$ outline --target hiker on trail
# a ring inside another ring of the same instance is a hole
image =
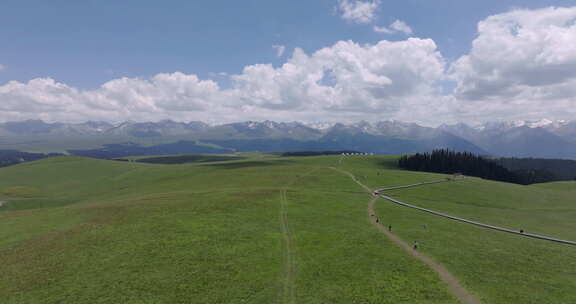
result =
[[[376,223],[379,223],[379,218],[377,216],[376,221]]]
[[[416,250],[418,249],[418,243],[419,242],[415,241],[413,243],[413,249]]]
[[[392,230],[392,226],[390,224],[388,227],[389,232],[393,231]]]
[[[524,233],[524,230],[522,229],[521,228],[520,233]]]

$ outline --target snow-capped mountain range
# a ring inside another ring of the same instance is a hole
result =
[[[421,152],[437,148],[447,148],[497,156],[535,157],[550,158],[567,158],[576,159],[576,121],[555,121],[544,119],[536,121],[514,121],[490,122],[479,125],[470,125],[462,123],[431,128],[399,121],[359,122],[347,124],[322,122],[312,123],[293,122],[253,121],[213,125],[202,122],[178,122],[167,120],[156,122],[133,122],[129,121],[116,124],[101,122],[67,123],[49,123],[38,120],[0,123],[0,138],[4,143],[1,148],[10,148],[10,143],[17,139],[21,141],[28,138],[33,138],[38,141],[49,141],[54,139],[87,140],[95,138],[104,143],[109,138],[116,142],[145,141],[149,139],[161,139],[165,142],[183,140],[191,140],[204,142],[235,150],[249,150],[251,143],[264,141],[282,143],[268,146],[268,150],[281,149],[291,150],[304,149],[326,150],[331,149],[354,149],[369,152],[393,154]],[[256,150],[263,151],[260,145]]]

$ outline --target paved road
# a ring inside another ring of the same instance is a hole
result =
[[[379,189],[374,192],[377,196],[403,206],[415,209],[443,217],[462,222],[470,224],[489,229],[510,233],[522,236],[560,243],[576,246],[576,242],[552,237],[514,230],[502,227],[490,225],[450,215],[425,208],[402,202],[384,194],[382,192],[391,190],[408,188],[437,183],[448,182],[445,180],[441,180],[439,181],[419,183],[410,185],[394,187],[384,188]]]
[[[393,187],[381,188],[374,191],[376,192],[380,192],[392,190],[403,189],[408,188],[425,185],[441,183],[449,181],[447,180],[437,180],[439,181],[424,182],[413,184],[401,186],[397,186]]]

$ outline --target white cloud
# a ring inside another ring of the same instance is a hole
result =
[[[382,27],[378,26],[374,26],[373,29],[376,33],[393,34],[402,33],[406,35],[412,35],[413,31],[411,27],[403,21],[399,20],[395,20],[394,22],[387,27],[383,26]]]
[[[81,94],[79,91],[64,84],[55,82],[54,80],[47,78],[39,78],[32,80],[25,84],[15,81],[11,81],[0,87],[0,111],[22,111],[38,113],[41,112],[52,112],[63,111],[74,103],[74,100]]]
[[[264,108],[297,111],[313,109],[319,111],[377,113],[394,113],[405,104],[419,101],[422,97],[436,94],[435,83],[443,78],[444,62],[432,40],[411,38],[405,41],[396,42],[382,41],[374,45],[362,45],[349,41],[341,41],[330,47],[324,48],[309,55],[298,49],[283,67],[276,68],[268,64],[251,65],[245,68],[242,74],[233,76],[236,93],[247,104]]]
[[[373,26],[373,31],[379,33],[389,34],[393,34],[395,32],[392,29],[385,26]]]
[[[392,29],[398,32],[401,32],[407,35],[412,35],[413,33],[413,31],[411,27],[407,25],[404,21],[399,20],[395,20],[390,26]]]
[[[518,10],[503,14],[491,16],[478,24],[478,36],[474,41],[470,54],[462,57],[453,65],[452,69],[459,85],[457,91],[460,96],[470,99],[484,98],[492,96],[512,97],[525,94],[528,90],[558,85],[576,78],[576,26],[576,7],[574,8],[549,8],[538,10]]]
[[[353,0],[339,0],[338,3],[337,10],[340,14],[341,18],[349,22],[361,24],[368,24],[373,22],[376,18],[376,11],[381,3],[380,0],[365,1]]]
[[[141,120],[153,120],[178,116],[184,116],[189,112],[206,113],[214,112],[214,108],[225,106],[227,98],[215,82],[208,80],[201,80],[196,76],[177,72],[170,74],[158,74],[150,79],[128,78],[121,78],[112,80],[104,84],[99,89],[82,91],[57,82],[49,78],[42,78],[34,79],[26,83],[12,81],[0,87],[0,116],[10,116],[8,112],[16,112],[24,116],[34,118],[43,117],[49,120],[124,120],[128,119]]]
[[[210,72],[207,74],[211,77],[216,78],[221,78],[231,76],[228,73],[224,72]]]
[[[248,65],[237,75],[221,75],[231,87],[223,90],[216,81],[201,79],[194,74],[172,73],[158,74],[150,78],[116,78],[93,90],[81,90],[48,78],[39,78],[25,82],[11,81],[0,86],[0,120],[36,118],[65,121],[104,120],[156,120],[169,118],[178,120],[231,121],[254,119],[343,121],[360,120],[395,119],[424,123],[431,125],[445,122],[514,119],[573,119],[576,111],[576,8],[548,8],[537,10],[517,10],[489,17],[479,23],[478,34],[469,53],[451,64],[447,75],[445,61],[433,40],[414,38],[393,42],[384,40],[374,44],[359,44],[352,41],[342,41],[308,54],[299,48],[287,56],[286,63],[278,67],[268,64]],[[456,89],[443,95],[439,87],[449,78],[456,83]],[[399,21],[385,29],[409,34]]]
[[[562,118],[576,114],[576,39],[576,8],[559,8],[552,7],[536,10],[516,10],[506,13],[490,16],[478,24],[478,36],[473,42],[472,48],[469,54],[458,59],[451,67],[452,78],[458,83],[455,94],[462,102],[464,109],[479,111],[486,115],[505,117],[519,116],[531,118],[543,118],[548,113],[555,113],[555,117]]]
[[[133,78],[121,78],[112,80],[93,90],[80,90],[48,78],[34,79],[26,83],[14,81],[0,86],[0,121],[13,116],[17,113],[18,117],[68,121],[89,120],[155,120],[168,118],[186,120],[223,120],[264,119],[341,120],[376,118],[398,118],[399,113],[405,113],[405,107],[431,102],[436,94],[435,83],[443,78],[444,62],[432,40],[411,38],[405,41],[394,42],[382,41],[372,45],[362,45],[349,41],[341,41],[332,46],[321,49],[309,55],[297,48],[284,65],[276,68],[269,64],[261,64],[246,66],[241,74],[231,76],[232,88],[223,90],[216,82],[177,72],[158,74],[149,79]]]
[[[284,45],[273,45],[272,47],[276,52],[276,56],[278,57],[282,57],[284,55],[286,48]]]

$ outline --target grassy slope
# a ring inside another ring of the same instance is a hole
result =
[[[576,181],[564,181],[562,182],[554,182],[550,183],[538,184],[532,185],[534,186],[552,190],[576,192]]]
[[[383,221],[393,225],[394,232],[409,242],[418,241],[421,250],[443,264],[456,275],[486,303],[576,303],[576,293],[576,247],[531,239],[483,229],[426,214],[380,200],[377,210]],[[523,186],[495,182],[474,178],[469,178],[460,182],[438,184],[388,192],[397,199],[450,214],[490,224],[572,240],[576,240],[576,201],[568,183],[556,183],[552,185]],[[398,171],[398,175],[413,173]]]
[[[293,234],[296,271],[293,282],[296,303],[455,303],[430,270],[395,247],[369,225],[366,219],[367,196],[349,178],[325,167],[337,165],[353,173],[373,188],[440,179],[443,175],[394,170],[394,157],[357,157],[338,163],[338,157],[287,158],[276,160],[271,158],[217,163],[206,165],[157,165],[72,158],[57,158],[0,169],[0,200],[9,199],[10,203],[0,210],[0,273],[10,280],[0,280],[0,298],[12,303],[282,303],[285,278],[284,245],[279,216],[280,190],[288,184],[288,224]],[[425,214],[380,200],[376,206],[383,223],[392,223],[394,232],[409,242],[417,240],[422,251],[447,267],[486,303],[574,303],[576,282],[576,250],[572,247],[485,230]],[[391,192],[398,199],[456,215],[492,224],[576,240],[576,222],[575,183],[554,183],[526,187],[471,178],[460,182],[432,185]]]
[[[0,200],[11,201],[0,209],[0,262],[0,299],[5,303],[281,303],[285,279],[284,244],[279,218],[280,190],[289,183],[287,210],[290,230],[293,234],[296,272],[292,282],[297,303],[455,303],[442,284],[430,270],[406,255],[370,227],[366,219],[366,195],[346,177],[325,168],[307,175],[313,168],[331,166],[337,158],[324,157],[293,159],[256,159],[205,165],[155,165],[66,157],[51,159],[0,169]]]

